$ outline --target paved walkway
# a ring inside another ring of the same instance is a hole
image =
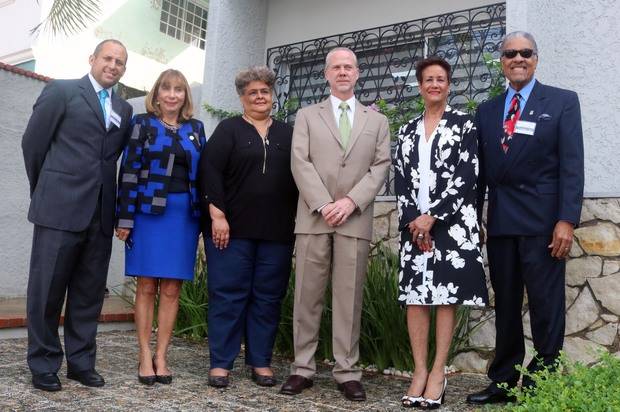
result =
[[[30,375],[25,361],[26,339],[0,339],[0,410],[32,411],[37,410],[79,411],[200,411],[204,410],[249,411],[401,411],[400,398],[408,386],[408,380],[374,374],[366,374],[363,381],[367,391],[368,401],[363,403],[350,402],[343,398],[335,387],[328,368],[321,367],[313,388],[296,397],[278,394],[278,388],[260,388],[250,380],[249,373],[243,366],[243,358],[236,363],[231,386],[223,391],[207,386],[206,378],[208,371],[208,349],[206,343],[195,343],[175,338],[168,357],[175,376],[172,384],[146,387],[137,383],[137,343],[133,332],[105,332],[98,335],[98,356],[97,369],[106,379],[106,386],[98,389],[88,388],[65,378],[65,364],[59,373],[63,386],[63,391],[51,393],[35,390],[30,383]],[[459,374],[450,376],[444,411],[473,411],[463,401],[469,391],[483,388],[487,382],[485,376],[469,374]],[[288,360],[278,358],[274,360],[275,371],[280,381],[288,374]]]

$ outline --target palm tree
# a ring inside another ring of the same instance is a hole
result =
[[[96,20],[101,11],[99,0],[53,0],[49,13],[44,20],[31,30],[31,33],[35,33],[42,29],[45,32],[50,32],[54,35],[61,33],[65,35],[75,34],[87,27],[88,23]]]

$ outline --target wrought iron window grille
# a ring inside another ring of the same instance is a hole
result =
[[[450,103],[453,107],[464,109],[471,100],[479,102],[486,99],[492,82],[492,75],[483,60],[486,53],[499,60],[499,45],[505,33],[505,2],[463,10],[369,29],[340,34],[275,47],[267,49],[267,64],[276,72],[274,107],[275,111],[284,110],[288,121],[293,121],[295,113],[299,108],[319,102],[329,96],[329,88],[323,74],[325,58],[330,49],[339,46],[349,47],[356,53],[360,73],[355,92],[357,98],[364,104],[371,104],[381,99],[403,110],[415,99],[420,97],[415,72],[415,62],[433,54],[444,58],[452,65]],[[392,170],[378,199],[394,199]]]

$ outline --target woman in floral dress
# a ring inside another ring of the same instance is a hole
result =
[[[399,302],[407,307],[407,323],[416,368],[408,392],[402,399],[403,406],[433,409],[441,405],[447,382],[444,371],[454,330],[456,305],[469,305],[484,306],[488,299],[482,260],[476,202],[476,182],[479,166],[477,155],[476,129],[470,116],[452,108],[447,104],[451,67],[444,59],[431,57],[417,62],[416,75],[425,107],[424,113],[400,128],[395,158],[395,188],[397,197],[401,235],[400,247]],[[427,369],[430,311],[432,306],[436,306],[436,352],[432,369]]]

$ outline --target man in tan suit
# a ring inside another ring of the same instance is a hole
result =
[[[389,126],[385,116],[367,108],[354,98],[354,88],[359,75],[356,56],[350,49],[336,47],[327,54],[324,74],[331,88],[331,96],[322,102],[300,110],[297,114],[292,143],[292,171],[300,193],[298,204],[296,227],[296,283],[294,305],[294,339],[295,357],[290,376],[281,388],[281,393],[295,395],[312,386],[312,378],[316,371],[315,354],[326,286],[332,277],[334,376],[339,388],[349,400],[362,401],[367,398],[360,382],[361,370],[355,366],[359,357],[359,340],[363,285],[365,279],[368,253],[372,232],[373,205],[374,199],[386,177],[390,163]]]

